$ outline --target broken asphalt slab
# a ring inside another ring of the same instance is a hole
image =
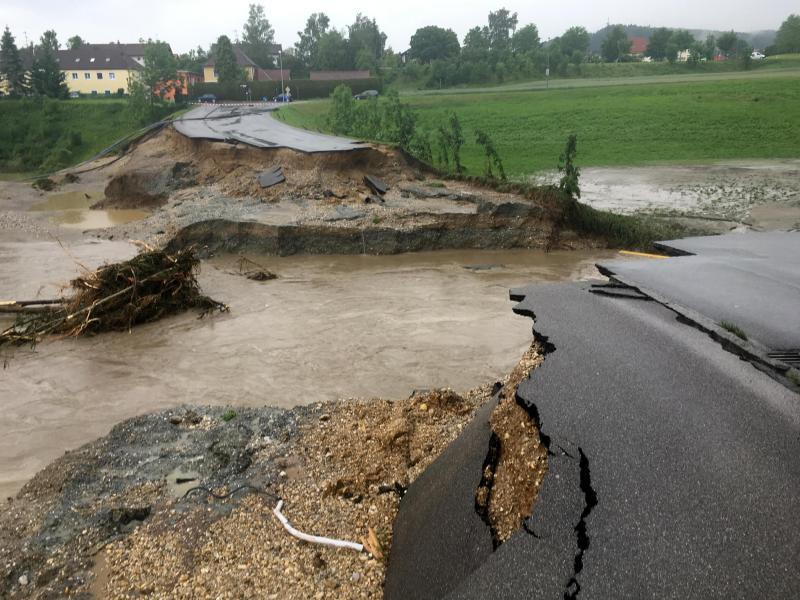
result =
[[[386,598],[654,598],[800,598],[800,576],[795,569],[800,547],[795,517],[800,509],[800,401],[797,395],[724,349],[707,334],[680,321],[674,312],[658,303],[591,293],[589,284],[547,284],[514,290],[515,312],[535,318],[535,331],[551,350],[544,361],[518,389],[518,400],[538,415],[544,440],[549,437],[550,467],[532,514],[524,526],[494,552],[480,538],[490,539],[488,527],[476,517],[474,499],[488,440],[488,413],[479,415],[456,442],[410,487],[397,516],[386,587]],[[458,444],[473,444],[469,453]]]
[[[660,301],[668,303],[680,312],[683,307],[716,323],[726,322],[737,326],[751,339],[773,350],[800,349],[800,319],[798,313],[800,296],[800,232],[747,233],[734,234],[661,242],[657,246],[676,257],[664,260],[620,261],[605,262],[598,265],[602,272],[619,281],[639,289]]]
[[[366,148],[366,145],[350,139],[321,134],[289,126],[272,117],[275,107],[200,105],[173,122],[174,129],[189,138],[231,142],[239,142],[262,148],[287,148],[306,153],[351,151]]]
[[[383,181],[375,176],[369,175],[364,175],[363,180],[365,184],[374,194],[381,196],[385,194],[390,189],[388,185]]]
[[[286,179],[281,166],[275,166],[265,171],[258,176],[259,184],[264,188],[271,187],[285,181]]]

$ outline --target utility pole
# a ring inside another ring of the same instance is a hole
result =
[[[279,57],[281,77],[281,93],[283,96],[283,100],[285,103],[286,99],[286,93],[284,87],[284,80],[282,62],[282,49],[280,49],[279,52]]]
[[[550,53],[550,49],[548,44],[547,58],[546,69],[546,89],[549,89],[549,85],[550,65],[550,59],[549,61]]]

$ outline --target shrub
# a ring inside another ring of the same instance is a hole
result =
[[[577,153],[577,137],[574,133],[568,137],[564,152],[560,155],[558,169],[563,174],[558,187],[572,198],[580,198],[579,178],[580,172],[579,168],[574,165],[574,159]]]

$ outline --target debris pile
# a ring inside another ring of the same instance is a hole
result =
[[[45,335],[54,334],[72,337],[110,331],[126,331],[139,324],[155,321],[163,317],[193,308],[200,309],[202,316],[214,311],[228,311],[228,306],[201,293],[196,277],[199,259],[191,247],[173,254],[148,248],[128,261],[105,265],[72,281],[70,287],[73,293],[62,302],[48,305],[49,310],[21,311],[14,325],[0,333],[0,346],[10,344],[19,345],[29,343],[34,345]]]

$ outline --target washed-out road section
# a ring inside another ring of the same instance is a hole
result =
[[[317,133],[289,126],[272,117],[272,113],[277,109],[273,106],[255,105],[219,105],[207,104],[198,106],[174,122],[175,129],[180,133],[190,138],[230,142],[237,141],[261,148],[287,148],[306,153],[333,152],[342,152],[366,148],[366,145],[350,139]]]

